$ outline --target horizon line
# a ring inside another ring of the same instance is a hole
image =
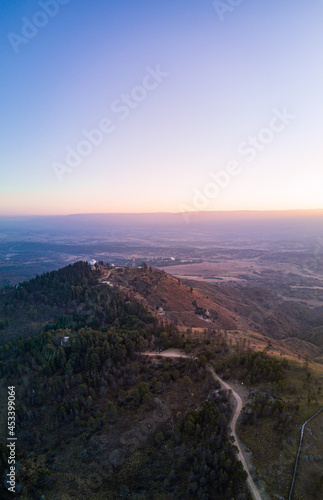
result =
[[[171,215],[194,214],[204,214],[227,213],[273,213],[318,212],[323,212],[323,208],[294,208],[292,209],[247,209],[225,210],[204,210],[182,211],[177,212],[167,211],[143,212],[83,212],[60,214],[17,214],[13,215],[5,214],[0,214],[0,218],[19,218],[42,217],[65,217],[78,216],[101,215],[125,215],[129,216],[140,215]]]

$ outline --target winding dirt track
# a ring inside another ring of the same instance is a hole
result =
[[[239,417],[242,410],[242,401],[240,396],[235,392],[231,386],[220,378],[214,371],[212,367],[208,366],[208,369],[212,375],[214,379],[220,382],[221,386],[227,390],[231,390],[232,394],[236,401],[236,407],[230,423],[230,425],[235,441],[235,443],[238,449],[238,459],[242,462],[244,470],[248,473],[247,483],[250,491],[254,499],[255,500],[263,500],[252,478],[247,462],[243,453],[241,445],[237,436],[236,429],[237,421]],[[186,358],[193,359],[196,357],[182,353],[178,350],[173,349],[169,349],[169,350],[161,352],[157,355],[172,358]],[[156,356],[156,353],[144,352],[140,354],[151,356]]]

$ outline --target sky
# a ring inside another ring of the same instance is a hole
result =
[[[179,212],[193,210],[273,210],[322,208],[323,162],[322,122],[323,54],[323,1],[240,0],[147,0],[141,1],[121,0],[2,0],[0,4],[0,169],[0,215],[35,215],[110,212]]]

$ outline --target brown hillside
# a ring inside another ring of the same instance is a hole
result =
[[[278,339],[294,336],[305,330],[307,326],[308,310],[301,305],[285,301],[277,295],[258,288],[233,286],[229,284],[213,284],[191,280],[182,280],[156,268],[140,269],[132,269],[121,267],[102,269],[102,282],[106,281],[126,292],[130,296],[139,300],[150,309],[152,313],[167,322],[173,322],[179,326],[192,327],[217,328],[225,330],[249,330],[258,331],[267,336]]]
[[[128,293],[130,297],[133,297],[139,300],[155,315],[167,322],[173,322],[181,326],[229,329],[235,329],[238,325],[238,319],[235,314],[229,310],[213,297],[207,297],[200,291],[192,288],[179,279],[172,276],[163,271],[155,269],[140,269],[116,268],[109,271],[108,278],[102,278],[103,281],[107,280],[119,289]]]

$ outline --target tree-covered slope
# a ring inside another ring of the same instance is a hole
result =
[[[134,323],[136,317],[139,322],[149,323],[154,321],[152,317],[139,302],[130,302],[127,295],[120,293],[117,288],[98,285],[99,271],[93,270],[86,262],[78,262],[59,270],[44,274],[21,284],[16,287],[7,287],[0,292],[0,344],[16,338],[24,338],[44,330],[63,328],[77,329],[81,327],[87,327],[97,328],[103,325],[125,326],[128,322]]]
[[[0,401],[7,401],[7,387],[15,386],[17,453],[16,459],[17,499],[87,499],[198,498],[249,499],[245,483],[246,477],[229,436],[228,424],[231,413],[228,393],[216,391],[202,360],[152,361],[140,355],[143,350],[158,351],[170,346],[184,348],[186,341],[174,325],[159,323],[141,304],[115,288],[97,284],[97,271],[92,271],[86,263],[80,262],[53,273],[49,273],[22,284],[17,288],[4,290],[1,297],[1,305],[9,324],[2,329],[3,338],[0,348]],[[2,404],[0,412],[1,431],[0,496],[7,497],[5,479],[8,471],[7,428],[7,409]]]

